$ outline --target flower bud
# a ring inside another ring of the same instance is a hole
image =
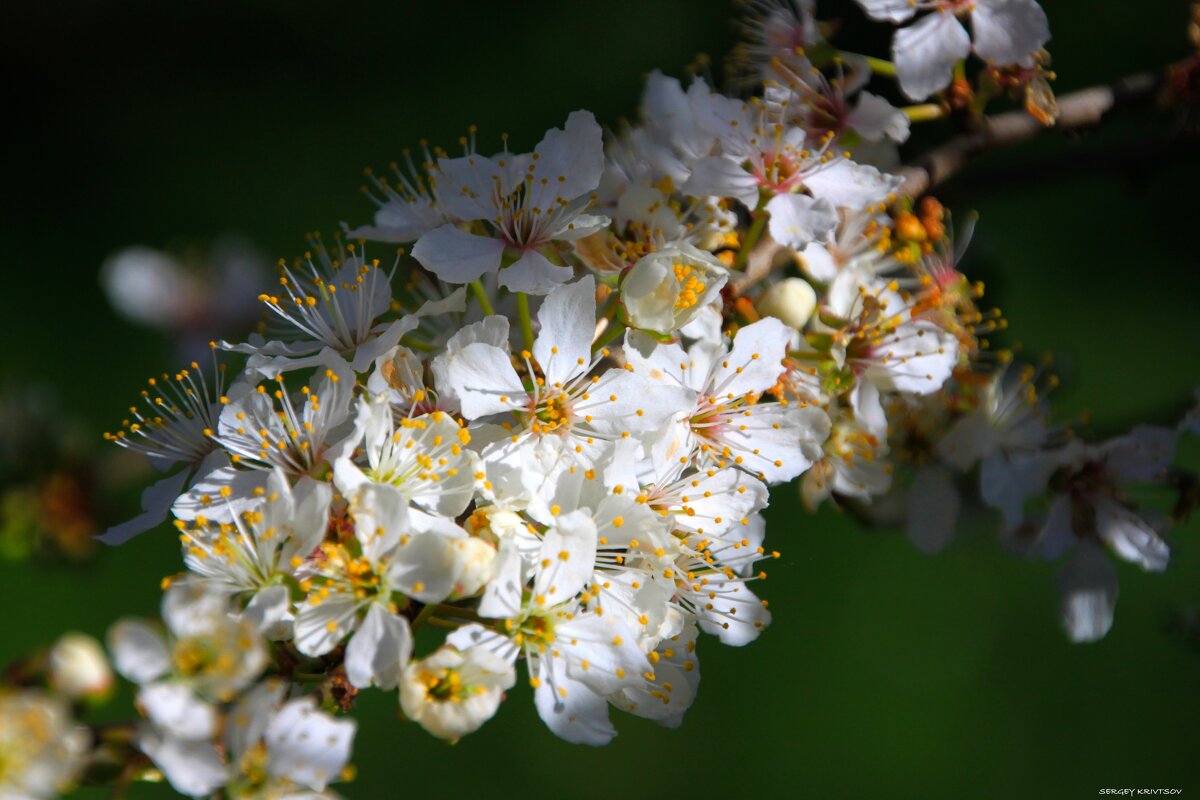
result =
[[[621,297],[630,324],[634,327],[663,334],[670,334],[688,324],[698,313],[715,299],[728,278],[727,270],[709,254],[685,244],[650,253],[634,264],[621,285]]]
[[[448,645],[440,648],[425,659],[412,661],[405,669],[400,686],[400,700],[404,713],[436,737],[455,740],[476,730],[496,712],[506,690],[515,683],[515,670],[508,661],[482,648],[472,647],[464,651]]]
[[[917,217],[910,212],[901,212],[896,219],[895,229],[898,237],[903,241],[922,242],[928,239],[928,233]]]
[[[460,566],[459,576],[453,587],[452,600],[477,595],[492,578],[497,549],[483,539],[471,536],[454,540],[455,554]]]
[[[757,309],[761,315],[775,317],[791,327],[800,330],[806,325],[815,309],[817,301],[816,293],[809,283],[800,278],[788,277],[772,285],[766,290],[757,303]]]
[[[113,685],[113,676],[104,652],[99,643],[93,637],[75,632],[63,635],[52,648],[49,655],[50,682],[55,690],[72,699],[101,698],[109,693]]]

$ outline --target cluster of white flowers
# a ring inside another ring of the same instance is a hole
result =
[[[522,664],[541,720],[562,739],[599,746],[615,736],[611,708],[676,726],[697,695],[701,633],[738,647],[756,639],[772,618],[755,585],[761,580],[768,487],[796,480],[809,508],[831,501],[882,522],[906,524],[915,546],[932,553],[952,539],[967,479],[1003,518],[1005,535],[1032,554],[1063,557],[1064,620],[1073,639],[1101,637],[1111,624],[1117,579],[1102,549],[1155,570],[1169,557],[1158,518],[1135,507],[1127,486],[1162,481],[1178,431],[1149,427],[1101,445],[1087,445],[1051,422],[1041,395],[1053,378],[988,347],[1003,320],[977,306],[983,288],[961,274],[942,206],[896,196],[902,180],[889,172],[910,117],[864,87],[871,70],[865,60],[830,50],[807,2],[758,3],[738,71],[763,90],[748,99],[722,94],[699,76],[687,85],[656,72],[649,77],[639,123],[606,138],[590,112],[576,111],[528,152],[480,153],[473,129],[459,156],[428,150],[369,180],[376,217],[329,246],[314,236],[303,259],[280,264],[277,290],[260,296],[269,318],[246,342],[213,342],[214,360],[245,357],[243,369],[192,367],[152,381],[113,442],[145,453],[171,474],[144,492],[144,514],[104,535],[115,545],[174,516],[187,571],[167,580],[162,629],[134,619],[117,623],[108,638],[117,671],[139,687],[136,745],[183,794],[328,796],[326,786],[346,774],[355,723],[337,718],[361,689],[395,690],[404,713],[434,735],[455,741],[493,717]],[[917,99],[944,87],[970,45],[958,17],[971,16],[975,54],[998,65],[1028,66],[1049,35],[1035,2],[861,2],[870,14],[899,22],[932,11],[896,35],[896,65],[904,93]],[[437,648],[416,653],[414,630],[447,632]],[[0,722],[23,712],[0,705]]]
[[[109,646],[117,671],[138,686],[137,702],[147,718],[136,733],[137,744],[179,793],[202,797],[222,788],[234,797],[324,797],[326,784],[343,777],[356,727],[353,721],[336,719],[318,709],[314,697],[289,697],[289,684],[278,678],[259,679],[268,663],[267,649],[251,614],[230,606],[228,596],[193,582],[169,588],[164,598],[162,614],[168,628],[166,635],[144,621],[129,619],[118,622],[109,633]]]
[[[64,698],[36,689],[12,690],[0,690],[0,797],[18,800],[55,797],[71,788],[86,765],[91,739],[90,732],[72,720],[68,704]]]

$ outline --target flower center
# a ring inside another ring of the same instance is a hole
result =
[[[432,672],[426,672],[422,677],[422,682],[426,685],[427,697],[440,702],[459,702],[466,697],[478,691],[478,687],[467,686],[463,683],[459,670],[447,668]]]
[[[571,407],[570,398],[562,392],[554,391],[539,398],[537,403],[531,410],[531,421],[533,430],[538,433],[545,433],[554,431],[569,424],[571,420]]]
[[[693,307],[699,300],[706,288],[706,284],[695,275],[691,266],[682,263],[678,263],[673,266],[675,276],[680,285],[680,291],[675,303],[675,310],[682,310]]]
[[[192,677],[219,672],[229,672],[233,665],[233,658],[231,654],[223,652],[218,643],[207,637],[188,637],[177,642],[173,652],[173,660],[178,671],[186,676]]]
[[[521,624],[513,638],[514,643],[519,645],[529,644],[541,650],[545,648],[554,642],[555,636],[553,623],[548,617],[540,615],[531,615]]]

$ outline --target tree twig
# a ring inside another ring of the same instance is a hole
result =
[[[959,172],[973,156],[985,150],[1014,144],[1031,138],[1048,129],[1024,110],[1014,110],[983,118],[979,130],[960,135],[926,153],[913,164],[900,169],[899,173],[905,180],[897,192],[900,196],[915,198],[944,182]],[[1152,73],[1139,73],[1119,80],[1107,86],[1092,87],[1063,95],[1058,100],[1059,116],[1055,127],[1061,130],[1079,129],[1097,124],[1107,114],[1115,109],[1151,100],[1161,85],[1161,77]]]
[[[1049,129],[1023,109],[983,117],[977,130],[962,134],[933,149],[896,173],[906,180],[895,193],[900,197],[916,198],[953,177],[980,152],[1023,142]],[[1058,97],[1058,117],[1055,127],[1063,132],[1095,125],[1113,110],[1151,101],[1163,85],[1163,77],[1151,72],[1142,72],[1105,86],[1093,86]],[[745,261],[745,271],[736,273],[731,282],[739,295],[769,275],[781,248],[765,230]]]
[[[1049,129],[1023,109],[1000,113],[982,119],[978,130],[962,134],[935,148],[896,172],[905,179],[895,194],[901,197],[916,198],[953,177],[976,155],[985,150],[1011,145],[1030,139]],[[1106,86],[1090,87],[1058,97],[1058,117],[1055,127],[1061,130],[1073,130],[1095,125],[1113,110],[1151,101],[1163,85],[1163,75],[1147,72],[1126,77]],[[766,230],[747,257],[745,271],[735,274],[731,281],[733,289],[740,294],[766,277],[773,270],[780,247]]]

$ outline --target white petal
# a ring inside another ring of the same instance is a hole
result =
[[[896,32],[892,47],[893,57],[902,90],[911,100],[920,101],[951,84],[953,65],[967,56],[970,49],[970,36],[952,13],[937,11],[925,16],[912,25]]]
[[[457,158],[439,158],[437,167],[440,174],[438,182],[439,203],[447,214],[461,221],[467,221],[492,218],[496,212],[494,193],[496,182],[500,180],[503,195],[512,190],[509,185],[511,170],[502,169],[495,160],[476,154]]]
[[[999,445],[997,429],[984,409],[977,410],[953,422],[947,432],[938,443],[936,447],[939,457],[963,473],[970,470],[973,465],[994,452]]]
[[[489,618],[515,618],[520,614],[523,588],[522,573],[522,560],[517,546],[510,539],[503,539],[500,544],[494,566],[494,576],[485,589],[479,608],[479,615]]]
[[[834,206],[860,211],[871,205],[884,201],[903,181],[900,177],[882,173],[873,166],[860,164],[841,157],[805,179],[805,184],[815,198],[828,201]]]
[[[780,320],[773,317],[768,317],[740,329],[735,337],[731,350],[714,372],[712,393],[715,397],[740,396],[750,392],[761,393],[774,386],[785,368],[782,362],[792,335],[792,330]]]
[[[290,521],[291,535],[292,540],[287,555],[297,554],[305,558],[320,544],[326,532],[333,489],[327,482],[314,480],[307,476],[302,476],[293,488],[294,504],[294,512]]]
[[[212,794],[215,790],[224,785],[228,778],[227,770],[215,748],[209,741],[184,741],[166,735],[147,726],[138,735],[137,743],[161,771],[173,788],[181,794],[193,797],[200,797]]]
[[[118,621],[108,632],[107,642],[116,670],[122,675],[134,683],[143,684],[158,678],[170,669],[171,661],[165,640],[159,631],[138,620],[126,619]]]
[[[505,245],[500,239],[478,236],[463,231],[453,225],[444,225],[422,236],[413,247],[412,254],[423,266],[448,283],[458,284],[469,283],[488,273],[497,271]]]
[[[535,691],[535,704],[539,715],[551,731],[568,742],[598,746],[606,744],[617,734],[608,717],[608,703],[604,697],[594,692],[584,684],[568,677],[562,659],[544,658],[538,661],[542,669],[539,684]]]
[[[582,373],[591,362],[591,349],[596,313],[595,280],[589,275],[574,283],[556,288],[548,295],[537,313],[539,331],[533,347],[533,356],[543,368],[548,385],[564,382]]]
[[[592,575],[595,565],[597,541],[597,531],[595,523],[585,510],[579,510],[562,515],[544,534],[534,586],[535,601],[547,606],[552,606],[570,599],[582,590]]]
[[[365,239],[372,241],[399,243],[411,242],[426,232],[444,223],[445,218],[439,209],[430,207],[430,202],[423,200],[408,202],[401,199],[389,198],[375,213],[372,224],[351,229],[342,223],[348,240]]]
[[[379,603],[372,603],[363,622],[346,647],[344,663],[348,680],[355,688],[364,689],[374,684],[385,690],[390,690],[398,684],[401,675],[411,656],[412,648],[412,636],[407,620],[390,613]]]
[[[740,162],[750,155],[751,149],[750,139],[755,137],[754,113],[747,102],[739,98],[730,97],[711,89],[703,79],[697,77],[687,91],[695,126],[719,138],[725,155],[735,162]]]
[[[1027,455],[998,452],[982,460],[980,472],[980,494],[985,504],[1002,512],[1007,530],[1012,531],[1019,527],[1024,519],[1024,508],[1027,500],[1045,489],[1054,468],[1047,460]]]
[[[355,534],[362,548],[363,554],[371,563],[379,563],[395,548],[410,525],[408,500],[400,490],[390,485],[366,482],[350,497],[352,513],[355,521]]]
[[[688,355],[678,343],[659,343],[645,334],[634,330],[627,330],[625,338],[625,348],[626,358],[638,374],[650,381],[670,386],[682,386],[694,389],[701,388],[700,382],[708,376],[703,376],[695,384],[686,366]]]
[[[224,730],[224,740],[229,752],[230,760],[236,763],[261,741],[276,708],[283,699],[288,689],[287,681],[279,678],[272,678],[266,680],[243,694],[226,719]]]
[[[466,345],[477,343],[485,343],[504,350],[509,347],[509,324],[507,318],[499,316],[489,316],[482,320],[463,327],[447,340],[444,350],[432,362],[431,369],[434,379],[434,384],[442,395],[443,400],[457,400],[450,381],[450,365]],[[421,362],[414,356],[409,356],[407,360],[414,365],[408,368],[413,374],[413,380],[408,381],[421,389],[424,385]]]
[[[449,633],[446,638],[446,643],[464,651],[474,647],[488,652],[509,663],[513,663],[520,653],[520,648],[515,645],[509,637],[475,623],[470,623]]]
[[[145,709],[148,719],[170,736],[187,740],[206,740],[212,737],[216,729],[216,712],[212,706],[196,697],[188,687],[180,684],[161,682],[143,687],[138,694],[138,702]]]
[[[553,227],[544,232],[543,236],[549,240],[572,241],[584,238],[609,226],[612,221],[609,217],[600,215],[582,214],[574,217],[568,217]]]
[[[893,334],[882,339],[873,347],[874,355],[866,370],[866,376],[881,389],[924,395],[938,391],[949,378],[958,362],[958,339],[931,321],[919,319],[900,325]]]
[[[1029,550],[1032,555],[1050,560],[1058,559],[1079,541],[1075,533],[1072,522],[1073,510],[1073,500],[1068,494],[1057,498],[1050,506],[1033,545]]]
[[[910,122],[908,116],[902,111],[893,106],[885,99],[869,92],[864,91],[859,94],[857,103],[847,117],[847,125],[869,142],[878,142],[886,138],[898,144],[907,141],[910,131]]]
[[[794,402],[786,406],[775,403],[764,403],[749,407],[737,420],[737,424],[722,434],[718,442],[730,446],[736,465],[770,484],[786,482],[805,472],[821,455],[821,446],[829,435],[831,426],[828,415],[818,406],[800,406]]]
[[[698,609],[700,629],[707,633],[716,635],[722,643],[734,646],[743,646],[756,639],[761,632],[771,621],[771,614],[757,597],[740,581],[726,579],[722,574],[708,575],[703,602]]]
[[[473,343],[463,348],[448,365],[448,379],[451,387],[460,400],[463,414],[468,420],[510,410],[527,399],[527,394],[505,351],[487,344]]]
[[[570,114],[563,129],[550,129],[535,148],[538,159],[532,163],[534,179],[531,189],[531,205],[548,209],[553,207],[558,198],[569,200],[592,192],[599,185],[605,162],[601,128],[590,111],[578,110]],[[542,178],[547,180],[546,184],[540,183]]]
[[[1118,580],[1116,570],[1105,553],[1091,542],[1085,540],[1078,543],[1067,562],[1055,577],[1062,595],[1061,611],[1063,624],[1072,642],[1092,642],[1103,638],[1111,627],[1118,595]]]
[[[357,624],[356,610],[358,604],[349,593],[333,593],[315,604],[307,600],[300,604],[296,613],[295,628],[295,645],[301,653],[311,656],[321,656],[335,648],[347,634],[353,631]]]
[[[275,716],[268,727],[265,738],[268,754],[267,770],[272,774],[319,791],[330,781],[338,779],[349,758],[357,724],[352,720],[338,720],[317,709],[315,700],[310,697],[289,702]]]
[[[749,209],[756,209],[759,198],[759,187],[753,175],[748,172],[737,162],[725,157],[714,156],[703,159],[696,164],[690,177],[682,189],[683,193],[695,197],[730,197],[738,200]]]
[[[688,479],[686,511],[676,514],[674,523],[677,529],[696,532],[709,537],[721,537],[729,531],[731,540],[741,540],[744,526],[740,522],[766,507],[769,493],[763,482],[741,470],[729,468],[710,473],[700,472]]]
[[[975,53],[981,58],[996,66],[1018,65],[1024,67],[1034,66],[1033,54],[1044,46],[1050,39],[1049,25],[1044,10],[1033,0],[976,0],[971,15]]]
[[[558,649],[566,666],[566,676],[581,682],[600,695],[608,695],[625,686],[635,685],[650,665],[639,643],[635,627],[625,624],[620,612],[613,608],[613,613],[598,614],[594,613],[580,614],[555,626],[556,633],[562,637]]]
[[[436,533],[426,533],[413,536],[394,551],[387,577],[388,583],[394,588],[425,603],[439,602],[449,596],[461,569],[452,540]]]
[[[377,327],[373,337],[362,343],[356,349],[350,365],[355,372],[365,372],[372,363],[384,353],[398,345],[400,339],[418,326],[419,321],[415,315],[407,315],[402,318]]]
[[[766,208],[770,215],[769,226],[771,237],[782,245],[795,248],[803,248],[815,241],[825,241],[836,228],[838,223],[837,211],[830,202],[799,194],[785,194],[774,197],[767,203]]]
[[[280,640],[290,638],[292,627],[290,623],[290,601],[288,588],[281,584],[265,587],[255,594],[243,612],[243,618],[251,622],[267,639]]]
[[[857,0],[858,3],[870,17],[877,20],[895,22],[902,22],[911,18],[916,12],[915,4],[909,0]]]
[[[850,403],[857,424],[882,440],[886,440],[888,433],[888,420],[883,406],[878,388],[868,381],[859,381],[851,392]]]
[[[214,522],[228,522],[261,502],[256,495],[256,490],[264,488],[271,473],[265,470],[245,470],[228,465],[211,471],[197,480],[188,491],[178,496],[171,508],[171,512],[179,519],[190,521],[202,516]]]
[[[839,268],[837,262],[824,245],[816,242],[812,242],[803,248],[800,253],[800,257],[804,270],[814,279],[821,282],[828,282],[837,276]]]
[[[1108,472],[1121,482],[1152,482],[1161,478],[1173,461],[1178,437],[1178,429],[1152,425],[1137,425],[1127,434],[1105,442],[1093,448],[1094,452],[1103,459]]]
[[[600,376],[600,380],[590,387],[590,399],[578,399],[574,405],[575,414],[593,417],[586,425],[607,436],[617,436],[629,431],[657,430],[675,414],[690,407],[694,395],[688,390],[675,386],[655,384],[634,373],[621,369],[612,369]]]
[[[192,473],[191,468],[186,468],[177,473],[162,479],[148,487],[143,493],[141,499],[143,513],[126,522],[110,528],[103,534],[96,537],[99,541],[109,545],[119,545],[140,534],[158,526],[165,521],[172,506],[188,478]]]
[[[694,701],[699,686],[700,676],[699,664],[693,647],[698,631],[691,625],[690,630],[662,642],[655,651],[659,654],[659,660],[654,666],[654,682],[647,681],[634,688],[628,688],[609,699],[617,706],[635,715],[654,720],[664,726],[674,728],[680,726],[684,714]]]
[[[1170,549],[1157,532],[1142,516],[1107,498],[1096,499],[1095,506],[1097,531],[1102,539],[1122,558],[1137,564],[1148,571],[1163,571],[1169,562]]]
[[[512,292],[521,292],[534,295],[545,295],[557,286],[570,280],[574,274],[570,267],[556,265],[536,250],[530,249],[525,251],[517,261],[500,271],[498,279],[500,285]]]

